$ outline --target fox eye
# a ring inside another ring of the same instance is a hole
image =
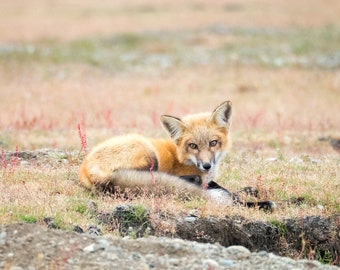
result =
[[[214,141],[210,141],[209,144],[210,147],[213,147],[217,145],[217,140],[212,140]]]
[[[190,143],[189,146],[190,148],[195,150],[198,149],[198,145],[194,143]]]

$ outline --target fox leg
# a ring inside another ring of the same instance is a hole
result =
[[[257,207],[261,210],[268,211],[272,211],[276,208],[276,204],[274,202],[270,201],[262,201],[258,202],[244,202],[240,204],[242,204],[249,208],[253,208]]]
[[[236,194],[243,193],[245,193],[247,195],[254,196],[252,197],[258,198],[259,194],[259,192],[257,188],[252,187],[248,186],[250,187],[245,187],[240,190],[236,192]]]
[[[257,188],[251,187],[246,187],[236,192],[235,196],[237,200],[241,203],[250,208],[257,207],[260,209],[267,211],[269,211],[273,210],[276,206],[274,202],[270,201],[251,202],[240,202],[242,201],[238,198],[238,194],[243,192],[244,193],[246,194],[254,197],[257,198],[259,197],[259,192]]]
[[[271,201],[249,202],[242,201],[239,197],[237,193],[232,193],[215,182],[211,180],[208,184],[207,191],[208,192],[210,193],[212,198],[216,197],[217,195],[220,196],[221,200],[223,200],[223,198],[231,199],[232,203],[233,204],[247,206],[245,207],[252,208],[257,207],[260,209],[267,211],[272,211],[275,207],[276,209],[276,205],[275,203]],[[240,191],[246,192],[250,192],[250,194],[256,194],[255,197],[259,196],[258,195],[258,191],[255,189],[248,187]]]
[[[179,176],[179,178],[184,180],[188,182],[196,185],[201,186],[203,182],[201,176],[199,175],[182,175],[184,176]]]

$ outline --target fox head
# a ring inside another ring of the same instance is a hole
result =
[[[195,166],[203,172],[207,172],[214,169],[218,161],[226,152],[228,146],[229,136],[229,131],[231,123],[232,106],[230,101],[226,101],[218,106],[212,113],[203,113],[185,116],[181,119],[173,116],[165,115],[161,116],[161,121],[163,126],[169,134],[177,147],[177,153],[178,159],[181,163]]]

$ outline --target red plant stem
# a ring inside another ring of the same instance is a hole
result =
[[[7,163],[5,159],[5,154],[4,149],[2,149],[1,160],[1,166],[3,170],[3,176],[6,172],[7,166]]]
[[[149,170],[151,177],[152,183],[155,184],[156,183],[155,180],[153,173],[153,170],[155,166],[155,163],[153,158],[151,158],[151,165]]]
[[[16,148],[14,157],[12,157],[11,162],[11,169],[10,173],[14,173],[16,166],[17,168],[18,158],[18,145],[16,145]]]
[[[78,132],[81,143],[81,147],[79,153],[80,154],[84,149],[85,154],[87,154],[87,145],[86,134],[82,132],[81,127],[80,123],[79,125],[78,123]]]

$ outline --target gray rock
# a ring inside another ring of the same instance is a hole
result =
[[[66,269],[117,269],[121,270],[130,269],[142,270],[147,269],[212,269],[216,270],[223,269],[300,269],[304,270],[311,269],[331,270],[337,268],[314,261],[304,260],[295,260],[265,252],[256,252],[252,253],[246,248],[242,246],[231,246],[226,248],[218,244],[207,244],[176,239],[154,237],[125,240],[119,237],[105,237],[58,230],[52,230],[33,224],[11,224],[9,225],[0,225],[0,231],[7,233],[2,235],[4,245],[0,246],[0,257],[5,262],[0,261],[0,266],[10,265],[8,269],[21,270],[23,265],[27,269],[36,269],[37,264],[46,270],[54,263],[59,267]]]

